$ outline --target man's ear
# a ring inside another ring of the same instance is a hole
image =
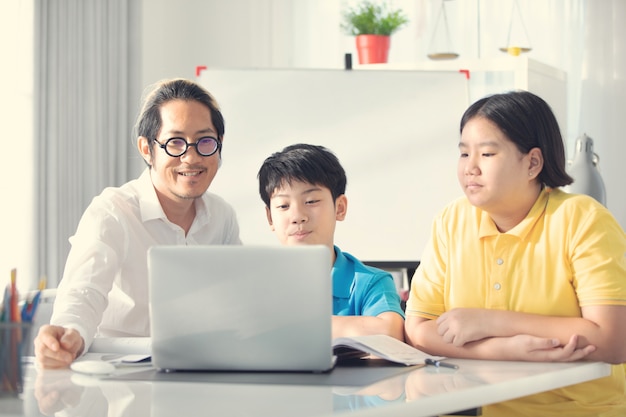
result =
[[[335,202],[336,220],[338,221],[342,221],[345,219],[347,212],[347,197],[343,194],[339,196],[338,196]]]
[[[147,138],[142,136],[140,136],[137,140],[137,146],[140,153],[142,157],[148,166],[152,165],[149,142]]]
[[[275,227],[274,227],[272,219],[271,214],[270,208],[266,206],[265,208],[266,210],[266,216],[271,230],[274,231],[275,231]]]

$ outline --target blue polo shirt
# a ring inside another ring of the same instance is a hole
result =
[[[333,314],[343,316],[375,316],[388,311],[396,312],[404,318],[404,313],[401,307],[401,301],[390,273],[377,268],[367,266],[351,255],[343,252],[335,245],[336,260],[332,269],[333,291]]]

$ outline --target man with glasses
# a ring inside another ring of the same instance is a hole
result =
[[[139,177],[118,188],[108,188],[94,199],[83,215],[74,236],[69,239],[72,245],[57,293],[50,325],[42,326],[35,341],[36,363],[45,369],[67,367],[73,360],[89,349],[94,337],[132,337],[149,336],[147,251],[153,245],[241,244],[235,211],[223,199],[207,191],[220,165],[224,131],[224,120],[217,104],[212,96],[197,84],[187,80],[177,79],[159,83],[146,99],[136,124],[138,149],[148,167]]]

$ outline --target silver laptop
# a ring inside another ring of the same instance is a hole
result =
[[[323,372],[333,367],[331,341],[332,290],[330,250],[324,246],[154,246],[149,251],[148,256],[152,349],[152,363],[156,368],[166,370],[271,371],[302,371]]]

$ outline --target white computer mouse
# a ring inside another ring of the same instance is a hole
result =
[[[84,374],[95,375],[105,375],[113,373],[116,369],[114,365],[108,362],[103,361],[99,360],[84,360],[73,362],[70,366],[71,370]]]

